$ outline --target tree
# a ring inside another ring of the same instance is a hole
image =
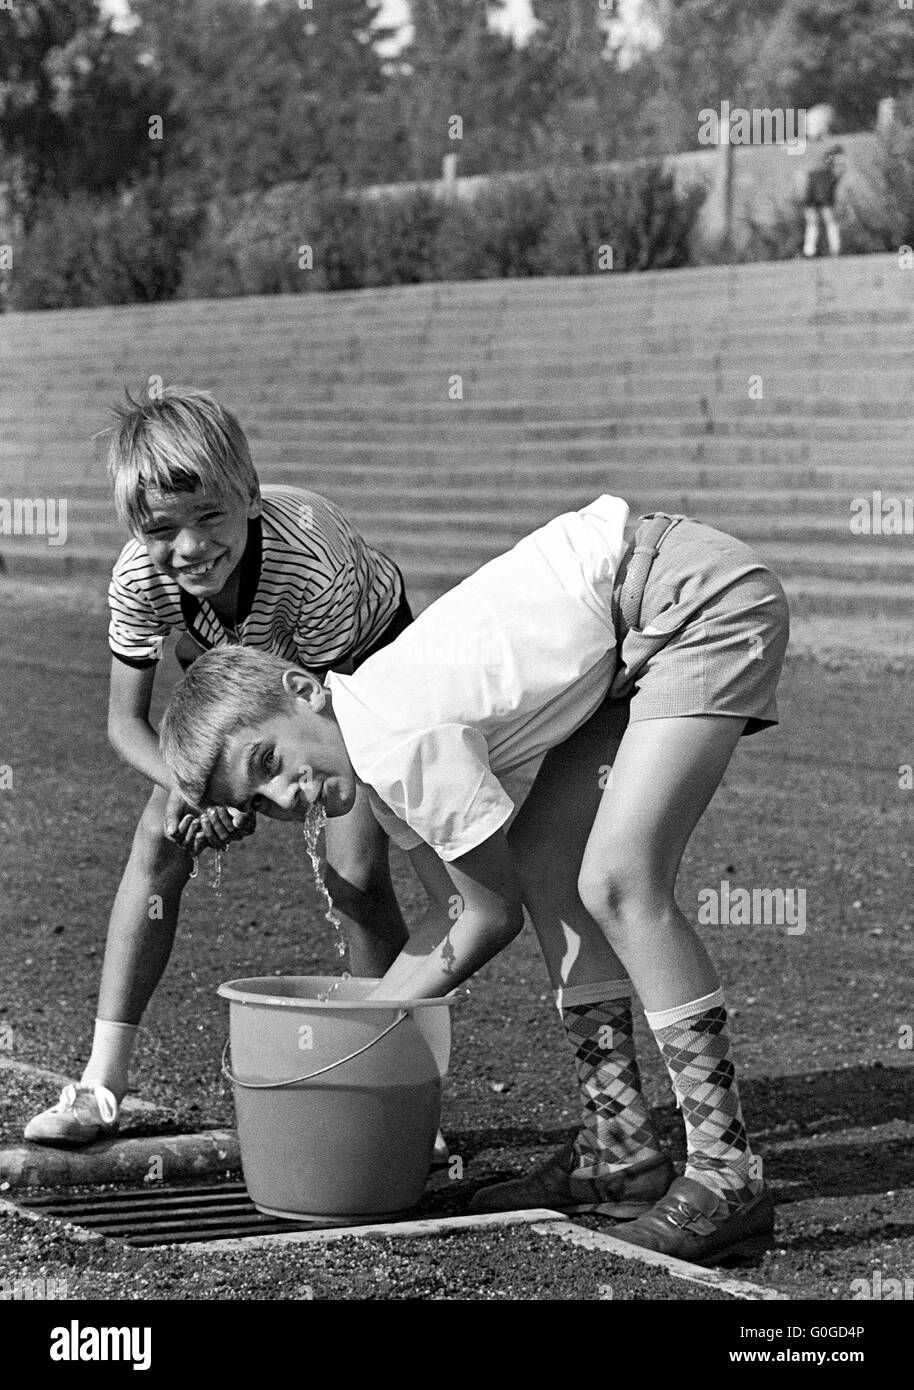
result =
[[[375,170],[363,155],[358,133],[367,131],[385,87],[382,62],[375,45],[389,33],[376,25],[380,0],[313,0],[312,9],[301,9],[295,0],[269,0],[261,6],[250,0],[134,0],[150,62],[171,88],[167,124],[168,162],[194,184],[198,195],[216,192],[234,193],[291,180],[305,180],[320,169],[335,168],[345,180],[358,181]]]
[[[725,99],[733,106],[778,105],[778,76],[768,66],[775,57],[782,62],[784,54],[773,54],[767,42],[784,6],[784,0],[756,0],[748,7],[743,0],[649,0],[650,8],[663,36],[654,58],[660,85],[667,94],[671,110],[678,110],[682,122],[677,141],[681,149],[697,144],[700,111],[705,108],[718,108]]]
[[[728,100],[732,106],[805,109],[821,101],[834,105],[839,128],[856,129],[872,127],[879,97],[904,94],[914,83],[914,46],[911,39],[911,13],[886,0],[756,0],[749,6],[742,0],[646,0],[662,35],[661,45],[648,61],[655,68],[657,88],[674,130],[672,147],[686,148],[696,143],[699,111]]]
[[[154,162],[155,150],[148,136],[147,116],[157,109],[162,92],[143,63],[132,36],[115,31],[96,0],[19,0],[11,9],[0,9],[0,146],[15,168],[17,185],[25,204],[24,213],[45,192],[67,196],[78,189],[96,192],[113,189],[145,173]]]
[[[885,0],[790,0],[785,7],[790,22],[792,39],[785,67],[785,82],[792,105],[809,106],[822,101],[834,105],[838,127],[849,130],[872,128],[880,97],[908,95],[914,87],[914,42],[912,38],[913,13]]]
[[[410,6],[414,37],[402,56],[407,72],[401,86],[404,125],[408,133],[410,156],[409,172],[413,177],[434,178],[440,174],[442,154],[451,152],[459,154],[461,173],[478,173],[527,163],[532,149],[527,56],[508,37],[491,29],[488,18],[498,7],[473,0],[413,0]]]
[[[625,153],[631,141],[624,115],[626,85],[616,57],[621,35],[614,3],[597,4],[596,0],[532,0],[533,13],[538,25],[529,42],[529,58],[538,71],[538,85],[552,96],[544,123],[545,144],[551,159],[575,159],[585,162],[602,161]]]

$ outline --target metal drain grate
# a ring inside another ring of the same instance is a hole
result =
[[[242,1182],[115,1190],[95,1194],[69,1195],[16,1196],[16,1205],[122,1241],[136,1247],[193,1242],[323,1228],[345,1222],[307,1220],[299,1222],[272,1217],[256,1210]]]

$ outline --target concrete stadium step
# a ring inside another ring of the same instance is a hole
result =
[[[898,573],[914,573],[914,550],[907,535],[860,536],[851,531],[852,510],[843,500],[824,515],[782,514],[778,516],[705,506],[691,507],[687,513],[706,524],[733,535],[779,558],[779,562],[796,570],[814,566],[817,572],[830,566],[878,572],[888,567]],[[391,507],[382,495],[373,506],[355,502],[346,507],[346,514],[367,537],[392,539],[403,554],[445,553],[470,546],[475,553],[495,554],[510,547],[521,537],[556,515],[556,505],[531,505],[522,497],[507,510],[474,510],[458,503],[448,509],[407,510]],[[66,545],[76,548],[89,545],[108,550],[119,550],[127,535],[114,518],[67,512]],[[628,497],[633,518],[645,509],[676,510],[676,503],[667,500],[663,507],[634,495]],[[32,536],[0,536],[10,554],[19,546],[28,548],[35,543]],[[586,505],[586,499],[577,498],[576,505]],[[49,549],[62,548],[42,541]]]
[[[911,439],[913,422],[906,419],[864,422],[853,419],[766,417],[762,420],[751,415],[729,419],[714,412],[712,419],[700,413],[664,418],[664,432],[672,438],[693,440],[709,437],[747,442],[804,441],[814,431],[819,439],[904,442]],[[657,436],[658,421],[635,414],[610,420],[582,420],[574,424],[549,420],[512,425],[506,422],[488,422],[484,429],[485,438],[496,448],[527,443],[551,443],[556,446],[594,440],[606,443]],[[367,447],[415,444],[415,426],[411,424],[379,421],[371,425],[344,420],[304,422],[295,425],[294,436],[303,448],[328,442]],[[430,446],[463,444],[475,433],[459,420],[437,422],[423,431],[423,444]],[[271,420],[246,414],[248,439],[271,438]],[[283,431],[284,438],[292,431]]]
[[[504,521],[505,512],[453,503],[447,514],[442,510],[391,509],[385,496],[372,508],[354,500],[343,508],[350,520],[367,537],[382,534],[397,537],[397,544],[435,550],[469,542],[498,550],[510,548],[520,536],[539,527],[563,510],[573,510],[590,500],[577,497],[568,506],[553,503],[531,507],[523,497],[510,506],[510,522]],[[850,532],[851,514],[848,505],[834,506],[827,515],[795,515],[751,514],[708,506],[700,503],[683,509],[687,515],[752,543],[771,542],[774,534],[782,542],[784,556],[813,557],[816,564],[827,562],[830,553],[823,549],[824,541],[840,544],[842,562],[851,566],[892,564],[896,569],[908,566],[907,553],[912,550],[909,536],[857,537]],[[66,522],[67,543],[119,549],[128,536],[112,516],[82,515],[68,507]],[[680,511],[678,503],[667,500],[664,506],[633,496],[627,498],[633,516],[652,510]],[[11,548],[28,537],[6,537]]]
[[[240,410],[242,401],[280,399],[334,408],[367,395],[447,401],[452,376],[489,385],[501,400],[529,403],[530,394],[547,388],[554,395],[569,382],[623,395],[723,391],[732,381],[744,395],[749,375],[763,375],[767,389],[776,381],[779,395],[811,390],[889,396],[902,385],[909,388],[914,372],[914,353],[906,340],[887,345],[875,333],[869,344],[863,334],[843,344],[813,343],[794,349],[777,338],[737,348],[706,341],[694,351],[627,340],[619,350],[586,350],[571,339],[565,344],[553,337],[494,354],[478,343],[464,348],[448,344],[441,353],[379,354],[376,359],[342,364],[323,358],[316,366],[294,351],[272,360],[259,356],[257,388],[251,388],[246,367],[253,351],[220,360],[202,350],[181,359],[158,354],[140,359],[124,370],[112,367],[104,382],[90,386],[78,361],[67,365],[53,355],[4,364],[2,402],[5,411],[50,411],[52,418],[96,412],[96,430],[111,425],[111,407],[122,401],[124,385],[135,395],[146,390],[148,379],[156,373],[163,382],[202,386],[228,398]],[[55,389],[51,396],[37,385],[42,373],[54,375]]]
[[[480,477],[495,476],[501,489],[537,490],[554,487],[613,492],[624,495],[649,488],[665,497],[686,490],[699,493],[706,488],[738,489],[743,484],[757,485],[760,478],[745,467],[674,462],[655,472],[642,463],[626,464],[599,457],[586,466],[578,462],[568,466],[504,460],[486,476],[474,463],[462,467],[459,460],[437,462],[431,450],[427,462],[383,469],[370,457],[355,466],[333,463],[322,467],[315,458],[299,468],[267,459],[259,469],[262,482],[296,483],[333,496],[376,485],[390,491],[405,487],[423,487],[433,491],[443,484],[473,486]],[[913,491],[909,465],[898,465],[891,469],[873,468],[865,458],[858,462],[819,464],[799,468],[794,464],[773,464],[766,467],[763,479],[773,488],[805,487],[854,497],[878,488],[886,495],[907,496]]]
[[[355,343],[350,332],[313,329],[298,340],[276,320],[254,331],[227,315],[216,344],[212,344],[214,329],[200,335],[134,331],[115,344],[109,331],[84,344],[96,363],[103,361],[115,379],[193,369],[202,358],[212,371],[236,369],[252,351],[266,363],[277,367],[294,361],[311,371],[329,367],[364,368],[373,362],[396,361],[410,366],[429,359],[448,365],[454,356],[482,354],[495,361],[542,348],[544,342],[574,341],[583,356],[618,357],[623,350],[698,357],[712,350],[738,354],[802,353],[804,338],[810,349],[840,354],[858,345],[876,351],[882,343],[888,353],[902,351],[914,317],[914,308],[879,312],[869,305],[854,316],[808,312],[793,319],[773,314],[768,319],[689,315],[687,328],[677,321],[629,320],[605,308],[590,319],[532,320],[527,331],[498,324],[438,324],[435,329],[378,333],[366,343]],[[5,324],[0,329],[0,356],[23,381],[37,361],[55,358],[64,381],[69,377],[78,385],[78,356],[72,342],[65,339],[56,346],[46,334],[18,335]],[[143,341],[142,359],[136,352],[136,340]],[[245,344],[235,340],[244,333]]]
[[[102,431],[123,381],[143,388],[151,372],[213,388],[243,419],[263,481],[299,482],[331,497],[403,564],[411,589],[441,590],[548,518],[606,491],[624,495],[636,512],[659,508],[690,513],[744,538],[781,573],[794,602],[815,611],[910,611],[914,585],[908,538],[850,536],[850,501],[875,489],[901,497],[910,491],[914,280],[888,256],[587,278],[419,286],[333,295],[313,294],[0,317],[0,496],[58,494],[70,504],[68,541],[58,548],[37,537],[0,537],[8,572],[93,574],[101,586],[123,540],[104,479]],[[453,370],[464,376],[466,400],[451,403],[442,387]],[[748,399],[748,376],[763,376],[764,400]]]
[[[767,432],[763,417],[756,428],[718,432],[716,428],[677,430],[657,421],[640,429],[577,430],[567,440],[549,430],[492,431],[487,428],[422,433],[421,441],[403,437],[339,436],[329,431],[316,438],[294,428],[248,431],[257,462],[275,464],[287,460],[294,466],[322,459],[365,463],[375,459],[378,467],[424,459],[433,452],[444,461],[490,458],[497,473],[501,461],[552,459],[558,469],[562,463],[604,457],[618,461],[664,455],[678,450],[685,458],[730,461],[752,460],[763,454],[773,462],[806,461],[811,458],[836,461],[871,451],[880,464],[911,459],[912,443],[897,427],[868,437],[859,429],[846,436],[836,424],[821,432],[814,427],[800,434],[784,434],[779,427]],[[78,436],[55,452],[51,436],[32,437],[24,433],[0,441],[0,471],[21,473],[25,464],[36,470],[28,476],[41,477],[44,465],[58,477],[65,447],[67,460],[78,460],[77,481],[92,466],[100,482],[106,476],[100,450]]]
[[[457,295],[461,304],[482,307],[495,301],[526,298],[522,287],[535,286],[538,297],[562,303],[589,296],[595,290],[615,296],[658,297],[671,304],[714,295],[729,299],[741,293],[753,297],[770,288],[817,287],[850,299],[856,290],[887,288],[892,292],[900,280],[898,256],[890,252],[880,255],[844,256],[836,260],[822,257],[811,263],[801,259],[717,267],[697,267],[626,274],[598,274],[572,277],[546,276],[530,280],[490,279],[454,282],[428,282],[415,285],[336,292],[330,295],[307,292],[283,297],[291,314],[300,299],[314,304],[313,312],[344,312],[361,318],[386,315],[391,298],[415,303],[436,303]],[[180,301],[189,318],[205,318],[217,314],[221,300]],[[254,315],[275,301],[273,296],[250,296],[243,301],[247,312]],[[106,307],[73,311],[98,320],[110,312]],[[154,316],[163,305],[128,306],[138,314]]]
[[[712,467],[732,465],[806,468],[851,463],[866,477],[882,469],[911,466],[913,445],[895,440],[866,443],[860,440],[812,439],[804,441],[719,439],[711,435],[693,439],[583,440],[559,449],[547,442],[504,443],[498,448],[491,444],[417,446],[395,445],[356,446],[330,441],[309,444],[306,455],[301,446],[271,445],[260,450],[262,465],[314,468],[355,465],[379,471],[400,471],[429,461],[433,453],[443,468],[517,470],[549,467],[561,474],[568,467],[590,462],[609,470],[630,464],[686,464]]]
[[[522,322],[538,315],[579,315],[608,306],[643,321],[646,309],[653,319],[680,319],[684,311],[694,309],[703,316],[724,311],[736,321],[740,316],[765,318],[779,302],[788,316],[814,311],[851,315],[872,310],[879,312],[909,305],[914,297],[909,279],[889,257],[894,269],[879,280],[828,280],[807,266],[779,266],[763,280],[748,275],[748,267],[739,267],[732,278],[714,269],[700,281],[690,281],[689,272],[603,275],[427,284],[328,294],[308,292],[295,294],[76,309],[44,313],[53,340],[65,341],[68,327],[78,318],[83,339],[95,343],[113,326],[122,327],[128,320],[148,333],[166,328],[177,314],[189,333],[200,335],[230,312],[236,320],[254,327],[276,321],[327,331],[342,325],[355,330],[378,327],[382,332],[403,331],[444,323],[472,325],[482,319]],[[15,311],[7,316],[7,332],[28,334],[35,315]],[[842,258],[840,273],[852,258]]]
[[[840,333],[822,333],[805,323],[789,334],[781,323],[768,332],[749,324],[744,332],[700,330],[685,334],[641,326],[630,331],[616,319],[603,315],[591,336],[578,324],[553,330],[543,323],[527,338],[445,335],[435,344],[416,339],[386,343],[376,339],[369,350],[357,355],[335,351],[326,343],[313,348],[286,340],[276,348],[276,324],[263,336],[271,349],[231,341],[220,347],[183,341],[179,347],[160,346],[144,338],[144,353],[122,361],[112,360],[105,379],[88,382],[82,359],[50,351],[46,343],[8,346],[4,356],[4,389],[12,398],[24,392],[42,398],[35,384],[35,365],[55,363],[55,398],[69,405],[85,402],[88,389],[117,397],[121,381],[135,388],[155,372],[165,380],[198,378],[201,359],[211,380],[234,372],[256,351],[260,371],[284,379],[291,373],[313,391],[364,379],[374,383],[401,384],[405,377],[446,375],[471,365],[494,375],[507,372],[545,378],[575,370],[586,376],[613,369],[634,371],[636,364],[669,377],[701,378],[709,371],[766,370],[788,375],[843,375],[855,369],[877,377],[884,371],[911,371],[913,311],[896,333],[890,334],[870,316],[866,325]],[[95,357],[96,363],[107,355],[101,347]]]
[[[815,566],[823,563],[822,541],[840,543],[842,563],[859,571],[862,564],[881,570],[885,564],[906,566],[907,537],[878,536],[878,549],[873,549],[873,540],[850,535],[852,513],[847,495],[807,494],[807,501],[788,491],[754,499],[733,491],[716,493],[624,490],[633,517],[654,510],[678,511],[753,543],[784,541],[783,556],[808,557]],[[438,490],[433,504],[426,490],[407,493],[384,489],[372,505],[365,505],[364,488],[334,489],[332,499],[368,538],[383,532],[397,548],[420,538],[423,544],[439,550],[438,533],[474,539],[498,549],[507,549],[518,538],[564,511],[579,509],[596,495],[597,488],[556,490],[536,496],[523,488],[474,496],[458,489]],[[107,554],[117,554],[127,537],[109,502],[69,497],[66,519],[68,547],[95,547]],[[11,551],[31,544],[31,537],[0,537],[0,545]]]
[[[715,433],[680,438],[673,434],[628,438],[583,438],[560,446],[550,439],[526,440],[471,438],[416,444],[394,441],[379,441],[363,444],[329,438],[304,442],[264,441],[258,452],[260,458],[276,464],[287,460],[292,466],[315,466],[322,460],[337,460],[390,468],[427,459],[432,449],[445,466],[458,463],[465,467],[488,462],[497,469],[500,462],[517,463],[547,461],[559,470],[563,464],[603,459],[609,467],[618,463],[657,460],[739,463],[807,464],[814,461],[838,462],[859,457],[865,445],[861,439],[820,438],[794,439],[754,437],[720,437]],[[869,466],[885,466],[912,461],[912,443],[897,439],[865,441]],[[13,442],[0,449],[0,468],[10,472],[17,462],[40,463],[46,451]]]
[[[230,324],[256,346],[268,344],[275,355],[292,348],[360,359],[376,345],[409,347],[439,341],[474,342],[495,336],[498,341],[530,343],[541,330],[557,336],[573,330],[596,337],[599,323],[611,323],[636,336],[667,334],[686,343],[699,331],[737,337],[751,331],[762,337],[779,332],[791,337],[804,329],[841,339],[875,324],[891,332],[910,322],[914,298],[910,292],[878,303],[867,293],[854,304],[843,298],[773,299],[766,307],[753,300],[742,307],[732,301],[697,300],[678,308],[663,300],[663,311],[640,300],[628,307],[618,300],[594,295],[582,304],[567,300],[553,310],[538,301],[529,288],[523,309],[483,313],[464,309],[459,315],[434,312],[411,316],[402,310],[378,325],[350,323],[333,309],[321,323],[308,310],[311,299],[292,300],[301,306],[292,318],[273,299],[269,310],[254,317],[242,307],[247,301],[222,301],[222,314],[196,326],[177,304],[157,306],[155,319],[143,321],[134,307],[112,312],[109,321],[94,324],[86,320],[84,310],[57,311],[69,325],[56,321],[41,332],[32,316],[5,315],[1,340],[6,350],[26,351],[38,347],[66,358],[74,353],[73,332],[91,349],[114,361],[139,336],[149,357],[151,350],[220,349],[212,334]]]
[[[554,459],[531,463],[525,449],[516,460],[500,458],[497,467],[480,468],[478,461],[457,458],[441,461],[433,450],[413,463],[387,466],[368,450],[362,458],[352,451],[343,464],[335,458],[321,460],[314,454],[290,464],[264,449],[258,469],[262,482],[305,486],[336,499],[364,496],[366,486],[382,488],[386,496],[404,488],[425,488],[433,495],[442,485],[471,489],[482,479],[495,479],[502,498],[509,499],[515,492],[576,489],[593,497],[604,490],[625,496],[650,492],[662,500],[682,492],[699,495],[706,489],[755,488],[761,481],[757,468],[734,463],[684,462],[684,450],[661,470],[650,468],[650,459],[628,464],[599,454],[588,462],[557,463]],[[907,497],[912,491],[910,464],[876,465],[868,454],[849,462],[824,461],[799,466],[794,463],[772,463],[764,466],[764,481],[773,489],[803,488],[838,494],[848,499],[879,489],[886,496]],[[0,497],[78,495],[85,486],[96,488],[101,505],[108,506],[107,493],[93,482],[99,471],[79,456],[64,456],[57,461],[60,471],[55,475],[48,467],[39,483],[35,473],[21,474],[7,463],[0,471]]]
[[[414,522],[417,517],[451,515],[497,514],[508,499],[512,505],[512,515],[519,515],[518,504],[532,514],[554,515],[558,511],[584,505],[591,497],[589,490],[566,484],[558,474],[549,488],[517,487],[507,499],[505,489],[490,478],[464,486],[439,483],[432,494],[428,488],[407,485],[385,488],[382,494],[366,505],[364,489],[334,487],[331,499],[351,513],[355,507],[386,508]],[[665,489],[665,504],[684,511],[699,505],[708,513],[782,518],[787,514],[819,519],[823,513],[846,501],[845,491],[798,487],[754,491],[750,488]],[[114,526],[114,505],[107,488],[68,488],[67,497],[69,518],[100,525],[108,517]],[[626,498],[634,509],[641,494],[628,492]],[[657,488],[643,494],[655,506]]]
[[[690,396],[622,396],[606,392],[590,406],[561,400],[520,403],[509,398],[490,404],[463,402],[388,403],[382,412],[357,402],[331,404],[252,400],[232,403],[250,438],[349,439],[356,435],[368,441],[405,438],[415,441],[417,426],[423,426],[423,438],[437,439],[439,435],[529,438],[532,432],[568,440],[583,432],[592,437],[661,432],[675,434],[688,426],[702,434],[723,435],[749,430],[787,439],[832,430],[847,438],[846,427],[862,432],[883,430],[900,439],[914,422],[914,404],[905,392],[865,399],[767,395],[760,401],[749,400],[747,391],[728,398],[709,390]],[[0,425],[0,451],[66,441],[90,446],[101,460],[108,442],[99,432],[100,413],[50,412],[39,415],[21,402],[21,416],[9,409]]]
[[[190,306],[175,302],[149,306],[119,306],[104,310],[60,310],[52,313],[4,314],[0,343],[20,348],[39,347],[67,358],[75,355],[74,337],[114,362],[140,332],[145,346],[218,350],[225,345],[212,339],[215,329],[242,328],[247,342],[268,346],[276,356],[290,346],[359,359],[377,343],[411,345],[444,337],[473,342],[496,333],[498,341],[532,341],[543,328],[556,337],[569,332],[597,335],[599,323],[613,322],[636,334],[665,334],[688,342],[698,329],[730,334],[780,332],[789,336],[810,328],[842,336],[876,322],[890,328],[909,321],[914,304],[910,275],[900,271],[895,294],[880,298],[865,290],[858,298],[773,292],[765,301],[755,294],[742,303],[732,298],[697,297],[684,303],[638,295],[628,304],[616,295],[607,296],[588,280],[586,298],[576,298],[570,288],[554,306],[538,298],[535,281],[519,281],[514,306],[507,300],[487,313],[463,305],[459,286],[452,286],[453,313],[436,306],[410,314],[409,287],[401,287],[387,317],[364,323],[350,322],[340,311],[339,295],[330,295],[326,314],[319,318],[314,312],[315,296],[277,296],[259,301],[249,299],[212,301],[212,313],[197,321]]]
[[[750,544],[763,562],[769,564],[785,585],[819,604],[838,594],[847,603],[859,590],[868,602],[880,595],[893,602],[905,595],[909,608],[914,599],[914,563],[910,556],[910,537],[905,546],[881,549],[890,538],[872,538],[867,556],[859,546],[809,545],[801,556],[791,543],[753,537],[732,527],[731,532]],[[509,548],[519,538],[517,532],[490,538],[446,532],[417,541],[396,528],[388,530],[381,525],[372,529],[370,538],[396,559],[410,582],[421,582],[421,587],[435,587],[435,577],[446,589]],[[109,546],[69,542],[56,547],[39,538],[0,537],[1,576],[14,578],[37,574],[58,578],[81,574],[95,574],[103,585],[119,552],[119,541]]]

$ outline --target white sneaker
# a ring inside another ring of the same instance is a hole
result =
[[[30,1120],[24,1131],[24,1138],[30,1142],[54,1145],[87,1145],[101,1137],[115,1132],[119,1125],[119,1106],[114,1094],[100,1082],[69,1083],[63,1088],[59,1101],[52,1107]]]

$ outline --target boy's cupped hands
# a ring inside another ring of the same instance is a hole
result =
[[[164,821],[164,831],[167,838],[196,856],[208,847],[222,852],[232,843],[253,834],[256,828],[256,815],[254,811],[242,812],[232,807],[211,807],[202,812],[188,803],[178,790],[172,790],[168,799]]]

